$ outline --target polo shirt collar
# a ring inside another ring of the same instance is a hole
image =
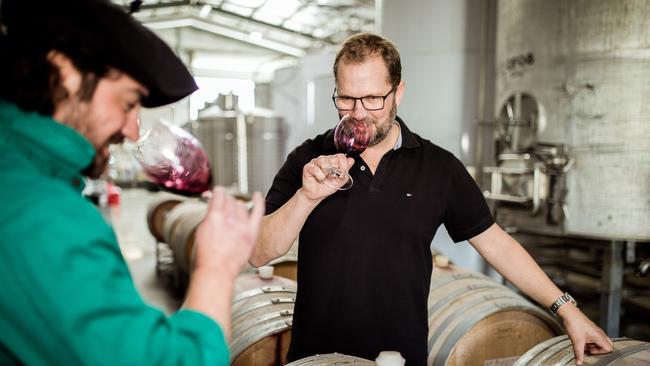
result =
[[[395,145],[394,150],[396,150],[403,147],[408,149],[420,147],[420,144],[417,140],[415,136],[407,127],[402,119],[398,116],[396,116],[396,122],[398,122],[400,126],[400,135],[399,135]],[[325,137],[323,144],[323,149],[326,151],[336,151],[336,148],[334,144],[334,128],[328,131]]]

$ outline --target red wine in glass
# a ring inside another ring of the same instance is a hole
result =
[[[212,188],[212,175],[208,158],[199,141],[187,131],[163,121],[159,121],[138,140],[137,145],[136,157],[142,166],[144,171],[154,183],[171,192],[187,196],[198,196]]]
[[[371,125],[366,121],[356,121],[349,115],[344,115],[337,125],[334,132],[334,143],[338,151],[344,154],[348,157],[355,157],[361,154],[368,147],[372,134]],[[328,187],[340,190],[346,190],[351,188],[353,184],[353,180],[349,173],[340,170],[336,168],[331,167],[327,170],[328,174],[328,178],[333,178],[339,181],[345,180],[344,185],[328,184],[327,181],[323,181]]]

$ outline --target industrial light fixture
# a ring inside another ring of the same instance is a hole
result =
[[[230,38],[235,39],[286,54],[300,58],[304,56],[306,52],[301,48],[292,46],[279,42],[264,38],[260,32],[259,39],[251,39],[250,33],[246,33],[226,27],[206,19],[191,16],[187,17],[166,19],[162,18],[143,20],[145,25],[152,29],[169,29],[186,27],[190,27]]]

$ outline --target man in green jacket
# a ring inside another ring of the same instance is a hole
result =
[[[183,309],[170,316],[145,304],[135,288],[113,232],[96,209],[80,195],[84,176],[97,177],[105,170],[109,144],[138,138],[137,116],[140,106],[155,107],[179,100],[197,89],[193,79],[183,64],[163,42],[119,7],[106,0],[3,0],[1,4],[0,59],[0,244],[0,364],[55,365],[133,365],[160,364],[225,365],[230,361],[226,341],[230,325],[230,307],[234,278],[251,253],[263,211],[262,197],[256,194],[254,210],[250,215],[244,206],[225,196],[222,190],[216,189],[206,218],[197,231],[195,267]]]

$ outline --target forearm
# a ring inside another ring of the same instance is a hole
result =
[[[495,224],[494,226],[470,241],[483,257],[505,278],[523,292],[545,307],[549,307],[558,297],[562,295],[562,291],[553,283],[523,247],[511,237],[504,232]],[[486,233],[489,237],[481,238]]]
[[[299,189],[290,200],[273,213],[268,215],[263,218],[259,236],[252,255],[249,262],[252,266],[258,267],[285,254],[291,247],[295,240],[298,236],[308,216],[320,202],[320,200],[311,200],[304,195],[302,189]]]
[[[229,339],[231,327],[231,312],[234,282],[236,275],[225,271],[211,271],[195,270],[192,274],[185,302],[182,307],[186,309],[191,309],[202,313],[216,321],[221,327],[226,339]]]

